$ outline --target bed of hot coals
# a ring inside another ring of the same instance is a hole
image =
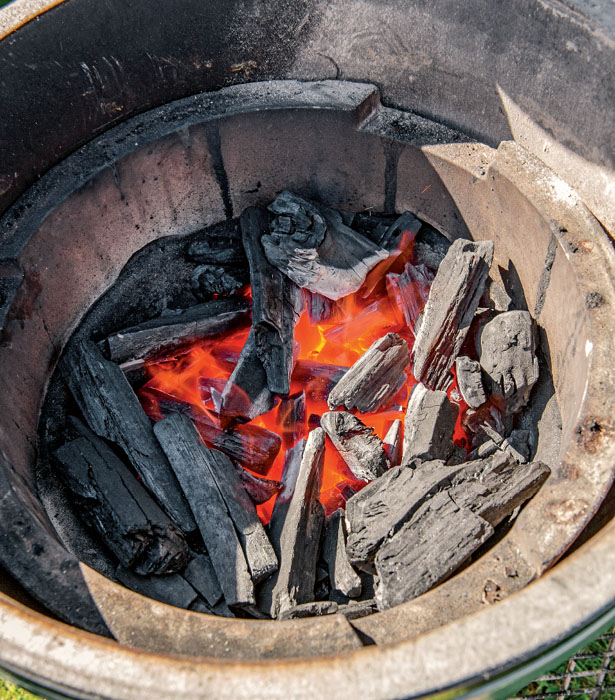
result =
[[[230,616],[288,618],[324,614],[364,615],[413,599],[450,576],[539,488],[550,472],[543,463],[529,461],[533,451],[528,432],[515,427],[538,376],[535,330],[529,312],[514,309],[506,292],[489,278],[494,243],[447,239],[408,212],[396,217],[338,211],[283,191],[267,209],[248,208],[237,220],[205,230],[185,247],[193,266],[191,291],[195,304],[112,334],[98,342],[80,339],[69,344],[61,362],[61,371],[81,415],[71,416],[63,430],[64,442],[53,454],[80,516],[117,562],[116,579],[144,595],[192,610]]]

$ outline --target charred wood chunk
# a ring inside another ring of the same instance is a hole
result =
[[[315,601],[293,606],[284,610],[279,614],[278,619],[283,620],[287,620],[334,614],[338,612],[338,603],[331,601]]]
[[[346,535],[343,509],[337,509],[327,520],[323,545],[323,556],[328,568],[331,590],[336,591],[350,598],[358,597],[361,593],[361,580],[350,564],[346,551]]]
[[[388,468],[390,464],[381,440],[374,434],[374,430],[363,423],[360,419],[348,412],[342,411],[340,412],[329,412],[322,415],[320,423],[352,473],[359,479],[363,481],[371,481],[382,475]]]
[[[493,534],[493,527],[485,520],[467,508],[458,506],[445,491],[424,502],[408,522],[384,541],[375,557],[375,564],[379,579],[376,595],[379,610],[384,610],[412,599],[424,593],[450,576]]]
[[[261,504],[267,501],[283,489],[283,484],[277,481],[266,479],[256,476],[236,463],[233,463],[238,473],[240,483],[255,505]]]
[[[108,445],[91,433],[88,437],[80,437],[60,447],[54,454],[64,467],[61,476],[75,497],[79,506],[79,514],[86,524],[96,530],[104,542],[124,567],[131,569],[141,575],[174,573],[181,570],[189,560],[190,554],[184,537]]]
[[[418,233],[422,225],[421,221],[408,211],[405,211],[389,226],[384,230],[380,229],[379,234],[371,238],[376,244],[388,251],[394,251],[399,243],[404,232],[409,232],[415,235]]]
[[[392,274],[387,275],[387,283],[397,285],[398,294],[394,296],[398,298],[407,326],[415,334],[417,320],[423,311],[429,295],[429,291],[434,279],[433,273],[424,265],[415,266],[410,263],[406,263],[404,270],[400,275]]]
[[[338,613],[342,614],[349,620],[365,617],[374,613],[377,612],[377,605],[375,599],[368,599],[370,600],[358,601],[354,601],[352,600],[347,603],[342,605],[338,605]]]
[[[514,459],[517,463],[522,464],[526,463],[529,458],[529,431],[525,430],[516,430],[511,432],[510,436],[505,438],[500,434],[490,425],[486,423],[482,426],[484,434],[489,438],[475,450],[476,456],[481,458],[489,456],[500,450],[506,453]]]
[[[189,609],[199,598],[197,591],[179,574],[175,574],[163,576],[140,576],[120,566],[115,573],[117,580],[128,588],[142,595],[166,604],[185,609]]]
[[[313,293],[304,288],[304,295],[306,302],[307,311],[310,321],[314,324],[322,323],[332,318],[338,312],[338,306],[336,302],[317,293]]]
[[[477,408],[483,404],[487,398],[483,385],[480,364],[476,361],[467,356],[458,356],[455,361],[455,367],[458,387],[465,402],[472,408]]]
[[[291,395],[281,401],[277,409],[278,417],[277,422],[281,427],[283,444],[287,447],[294,445],[299,437],[303,437],[306,432],[307,423],[306,406],[306,396],[304,390]]]
[[[247,268],[247,261],[241,238],[241,233],[238,220],[235,219],[219,223],[204,230],[198,234],[194,234],[191,238],[196,237],[188,246],[186,252],[186,257],[196,263],[227,266],[234,268]]]
[[[230,459],[222,453],[216,450],[210,450],[203,445],[203,450],[211,471],[225,502],[240,540],[251,575],[253,583],[258,583],[275,571],[278,567],[278,561],[276,555],[257,514],[254,504],[243,487],[236,469]]]
[[[383,441],[383,447],[387,456],[391,466],[396,466],[400,464],[402,460],[403,450],[403,425],[401,420],[395,419],[387,432]]]
[[[366,352],[352,366],[335,386],[329,395],[328,404],[331,409],[344,406],[349,410],[355,408],[362,413],[376,411],[390,400],[404,384],[407,378],[405,371],[411,362],[407,342],[394,332],[388,334],[374,342]]]
[[[449,371],[462,346],[481,297],[493,258],[493,241],[475,242],[458,239],[451,246],[440,266],[432,285],[414,345],[414,376],[431,389],[442,389],[449,379]]]
[[[290,378],[294,364],[293,356],[294,328],[304,307],[304,300],[301,290],[279,270],[271,265],[265,256],[261,242],[269,228],[269,216],[264,212],[253,207],[245,210],[240,217],[244,247],[249,261],[253,303],[252,316],[252,324],[257,353],[265,369],[269,391],[286,396],[290,390]]]
[[[431,391],[420,383],[414,386],[406,411],[403,459],[404,465],[414,459],[424,460],[437,459],[456,462],[463,461],[463,456],[454,444],[453,439],[455,425],[459,412],[459,406],[449,400],[446,391]]]
[[[222,392],[220,410],[221,425],[226,428],[234,418],[248,421],[271,410],[275,404],[276,398],[268,388],[266,371],[257,351],[254,329],[251,329],[238,361]]]
[[[144,484],[175,523],[182,531],[189,532],[195,529],[195,523],[172,469],[154,435],[150,421],[119,367],[112,362],[105,360],[94,343],[87,341],[82,341],[65,353],[61,367],[63,375],[90,428],[98,435],[118,444],[123,450]]]
[[[512,416],[509,414],[503,415],[501,406],[488,399],[486,403],[482,404],[478,409],[467,409],[464,414],[461,421],[463,429],[471,436],[472,445],[476,447],[480,445],[492,435],[497,435],[504,436],[509,434],[512,423]]]
[[[413,251],[413,260],[416,265],[424,265],[434,272],[438,270],[439,266],[449,250],[451,243],[446,237],[430,225],[423,223],[423,224],[415,239]]]
[[[274,220],[271,233],[264,236],[262,240],[267,259],[299,286],[332,300],[336,300],[356,291],[361,287],[369,271],[381,260],[387,259],[389,253],[346,225],[338,211],[324,207],[320,207],[289,192],[283,192],[268,208],[279,216]],[[288,219],[291,224],[280,226],[280,218]]]
[[[294,490],[281,529],[279,540],[280,558],[278,571],[275,575],[269,603],[268,586],[263,591],[265,595],[259,607],[269,604],[268,613],[275,618],[283,611],[296,605],[314,601],[315,576],[321,537],[325,518],[324,509],[318,498],[321,484],[324,449],[324,431],[319,428],[310,433],[305,445]]]
[[[254,604],[254,591],[243,550],[235,530],[234,524],[211,468],[213,460],[208,450],[202,443],[194,426],[188,417],[180,414],[174,414],[155,424],[154,431],[167,455],[188,500],[228,605]]]
[[[526,405],[532,388],[538,379],[539,367],[536,351],[536,337],[533,321],[528,311],[509,311],[497,315],[483,327],[479,337],[479,348],[480,364],[491,380],[491,393],[503,396],[510,412],[515,413]]]
[[[230,270],[214,265],[207,264],[197,266],[194,270],[191,276],[191,287],[195,296],[199,299],[205,301],[211,299],[213,295],[217,294],[226,295],[232,295],[239,291],[248,281],[248,275],[242,275]]]
[[[370,562],[377,549],[389,533],[396,531],[408,520],[430,494],[450,484],[452,479],[462,467],[445,466],[444,462],[438,460],[424,463],[416,468],[405,466],[391,468],[382,476],[369,484],[349,499],[346,504],[346,516],[348,527],[347,553],[352,564],[370,570]]]
[[[206,554],[199,554],[194,557],[185,569],[183,573],[183,577],[206,601],[209,606],[214,606],[222,599],[223,594],[212,563],[210,557]]]
[[[108,337],[105,342],[109,358],[115,362],[133,369],[148,360],[164,356],[197,339],[218,335],[249,321],[249,302],[241,297],[215,300],[194,306],[175,314],[163,316],[123,330]]]

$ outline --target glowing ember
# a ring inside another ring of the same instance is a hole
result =
[[[297,359],[291,379],[290,398],[284,401],[278,400],[270,411],[241,426],[234,426],[241,440],[258,442],[261,435],[269,436],[274,433],[281,438],[282,446],[272,463],[264,459],[259,469],[259,475],[276,480],[281,478],[285,452],[319,423],[321,415],[329,410],[327,403],[328,393],[344,371],[360,358],[373,342],[389,332],[396,332],[412,346],[414,336],[392,294],[387,293],[386,277],[403,273],[405,264],[412,261],[413,235],[405,231],[398,249],[372,271],[361,289],[335,302],[335,310],[326,322],[312,323],[307,313],[303,314],[295,328],[295,340],[298,346]],[[192,416],[205,442],[215,448],[214,432],[222,432],[218,412],[220,394],[234,367],[248,335],[249,328],[242,328],[217,337],[198,341],[178,354],[146,366],[150,378],[139,392],[140,400],[151,419],[158,420],[164,416],[165,409],[182,410]],[[343,506],[348,498],[366,484],[352,474],[327,437],[320,498],[328,514]],[[416,381],[409,372],[407,381],[390,403],[377,413],[361,414],[361,420],[383,439],[392,423],[399,418],[403,422],[409,394]],[[449,390],[449,396],[461,409],[454,436],[455,444],[467,448],[470,442],[460,424],[467,409],[454,381]],[[264,504],[256,507],[263,524],[269,521],[276,495]],[[292,399],[301,403],[301,410],[293,424],[288,417],[295,404]],[[416,299],[422,298],[424,290],[417,290]],[[255,470],[254,465],[245,463],[241,466]],[[243,293],[248,297],[251,291],[247,287]]]

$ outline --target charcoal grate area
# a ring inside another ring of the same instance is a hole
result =
[[[600,636],[592,643],[582,649],[568,660],[529,684],[514,697],[530,698],[534,700],[548,700],[552,699],[571,700],[613,700],[615,696],[615,626],[606,634]]]

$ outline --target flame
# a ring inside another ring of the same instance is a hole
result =
[[[325,322],[313,323],[305,311],[295,327],[295,340],[298,347],[289,400],[281,400],[267,413],[254,419],[247,425],[273,432],[282,438],[282,447],[266,472],[257,474],[273,480],[281,480],[285,451],[320,424],[320,416],[328,411],[327,396],[335,382],[374,342],[388,332],[396,332],[412,346],[414,335],[386,284],[387,274],[403,272],[405,263],[412,258],[414,236],[405,232],[397,249],[371,272],[362,288],[355,293],[335,302],[332,314]],[[192,415],[196,424],[223,428],[216,410],[217,400],[237,361],[249,332],[247,327],[215,337],[200,340],[178,353],[146,366],[149,378],[138,394],[146,412],[153,421],[163,418],[165,401],[174,402]],[[328,514],[345,504],[346,499],[366,485],[355,477],[327,437],[320,498]],[[382,440],[395,419],[404,419],[408,397],[416,381],[408,370],[407,380],[395,397],[379,412],[359,416]],[[470,444],[460,423],[466,407],[453,381],[448,394],[461,408],[454,438],[456,444],[466,447]],[[302,401],[302,391],[305,397],[305,411],[294,424],[290,421],[291,399]],[[276,496],[256,508],[263,523],[269,522]],[[204,441],[212,447],[210,433],[200,430]],[[244,463],[243,467],[255,473],[250,464]],[[250,296],[250,289],[245,289],[244,296]]]

